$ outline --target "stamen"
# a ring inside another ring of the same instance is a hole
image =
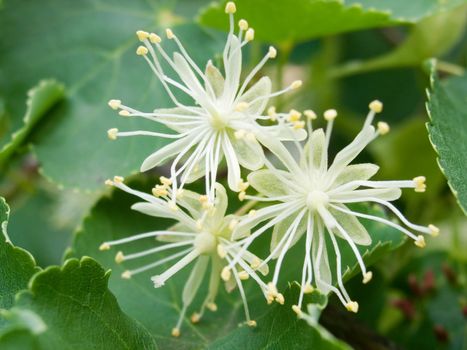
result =
[[[386,122],[381,121],[377,123],[377,130],[380,135],[384,135],[388,133],[390,131],[390,127],[389,126]]]
[[[428,227],[432,236],[435,237],[437,237],[438,236],[440,232],[439,228],[434,225],[430,224],[429,226],[428,224]]]
[[[236,6],[234,2],[229,2],[226,4],[225,11],[228,14],[234,14],[236,11]]]
[[[239,27],[242,31],[244,31],[248,29],[248,22],[244,19],[240,19],[238,23]]]
[[[415,192],[425,192],[426,188],[426,183],[425,185],[426,178],[423,176],[417,176],[419,177],[415,177],[413,180],[415,184]]]
[[[136,33],[137,36],[139,40],[143,42],[145,39],[149,38],[149,33],[141,30],[138,30]]]
[[[116,110],[120,108],[122,102],[121,100],[113,99],[109,101],[108,104],[112,109]]]
[[[424,237],[425,236],[419,235],[416,239],[414,243],[416,246],[420,248],[424,248],[426,245],[426,243]]]
[[[347,303],[346,302],[345,306],[348,311],[356,313],[358,312],[359,307],[358,303],[354,301],[351,301]]]
[[[118,129],[116,128],[112,128],[107,131],[108,138],[112,140],[116,140],[117,139]]]
[[[147,47],[143,46],[139,46],[136,51],[136,54],[142,56],[143,56],[147,55],[148,51]]]

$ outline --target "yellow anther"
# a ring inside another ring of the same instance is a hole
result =
[[[277,117],[276,110],[275,106],[270,106],[267,111],[268,116],[274,121]]]
[[[105,180],[105,185],[112,186],[114,185],[113,181],[109,179]]]
[[[435,237],[439,236],[440,230],[437,226],[431,224],[429,225],[428,226],[428,227],[432,236]]]
[[[296,89],[301,87],[302,86],[302,82],[301,80],[297,80],[293,82],[292,83],[290,86],[291,89]]]
[[[365,284],[371,281],[371,280],[373,276],[372,272],[370,271],[369,271],[365,273],[363,277],[363,283]]]
[[[285,299],[283,295],[280,293],[278,293],[275,299],[276,301],[277,302],[282,305],[285,303]]]
[[[126,117],[130,116],[130,112],[127,110],[121,110],[120,112],[119,110],[119,115],[125,117]]]
[[[118,265],[119,264],[125,260],[123,259],[125,259],[123,254],[120,250],[116,255],[115,257],[115,261]]]
[[[334,109],[329,109],[324,112],[324,116],[325,120],[329,121],[334,120],[337,116],[337,111]]]
[[[425,192],[426,188],[426,183],[425,185],[426,178],[423,176],[417,176],[419,177],[415,177],[413,180],[415,184],[415,192]]]
[[[131,272],[128,270],[124,271],[121,275],[121,278],[126,279],[130,279],[131,277]]]
[[[161,176],[159,179],[160,181],[163,185],[168,187],[172,185],[172,180],[164,176]]]
[[[228,2],[225,7],[225,12],[228,14],[234,14],[236,11],[236,6],[234,2]]]
[[[193,324],[195,324],[199,322],[201,318],[201,315],[198,313],[193,313],[190,319]]]
[[[136,54],[142,56],[147,54],[148,53],[148,49],[144,46],[139,46],[136,51]]]
[[[255,33],[253,28],[249,28],[246,32],[245,36],[245,40],[248,42],[253,40],[254,38]]]
[[[301,117],[302,114],[298,111],[294,109],[292,109],[291,111],[290,109],[288,116],[288,120],[291,122],[299,121]]]
[[[305,122],[303,121],[295,121],[297,122],[293,122],[293,128],[296,129],[303,129],[305,126]]]
[[[303,292],[306,294],[312,293],[314,291],[314,287],[309,283],[306,283],[304,287],[303,288]]]
[[[310,120],[314,120],[318,118],[317,117],[316,113],[312,110],[309,109],[304,111],[304,115]]]
[[[272,295],[270,296],[276,297],[278,295],[278,291],[276,285],[272,283],[274,282],[270,282],[267,284],[268,290],[267,294]]]
[[[254,320],[250,320],[245,323],[250,327],[255,327],[257,326],[257,322]]]
[[[231,277],[231,273],[230,269],[226,266],[227,267],[224,267],[221,273],[221,277],[224,281],[228,281]]]
[[[198,201],[202,204],[207,203],[208,201],[208,196],[206,195],[200,195],[198,199]]]
[[[245,130],[241,129],[236,131],[235,131],[234,135],[236,139],[241,139],[245,136],[246,132]]]
[[[302,317],[302,312],[298,305],[293,305],[292,308],[292,310],[296,313],[298,317]]]
[[[166,35],[169,40],[174,38],[175,36],[173,32],[170,28],[167,28],[166,31]]]
[[[250,105],[246,102],[239,102],[235,107],[235,111],[240,112],[244,112],[249,106]]]
[[[173,328],[171,334],[174,337],[179,337],[180,335],[180,329],[178,328]]]
[[[107,131],[108,138],[111,140],[115,140],[117,139],[117,135],[119,130],[116,128],[112,128]]]
[[[249,186],[249,182],[245,182],[242,180],[240,180],[238,185],[238,189],[241,191],[246,191]]]
[[[215,312],[219,309],[218,308],[216,304],[212,302],[208,303],[207,302],[206,306],[210,311]]]
[[[124,179],[124,177],[120,176],[114,176],[113,181],[118,184],[123,183]]]
[[[162,40],[160,36],[154,33],[150,33],[149,38],[150,42],[155,44],[159,44]]]
[[[248,22],[244,19],[240,19],[238,23],[240,29],[244,31],[248,29]]]
[[[217,247],[217,253],[221,259],[225,258],[227,254],[224,247],[220,244],[218,244]]]
[[[249,278],[249,274],[245,271],[240,271],[238,274],[238,275],[241,281],[242,280],[247,280]]]
[[[233,219],[233,221],[232,219],[229,224],[229,228],[232,232],[238,224],[238,220]]]
[[[121,104],[121,100],[114,99],[110,99],[112,100],[109,100],[108,104],[112,109],[116,110],[120,108]]]
[[[168,192],[165,186],[157,185],[152,189],[152,194],[156,197],[167,196],[168,194]]]
[[[268,52],[268,56],[269,58],[274,59],[277,55],[277,50],[272,46],[270,46]]]
[[[110,249],[110,245],[106,242],[102,243],[99,247],[100,252],[101,251],[105,251]]]
[[[246,196],[246,192],[242,191],[241,191],[238,196],[238,197],[240,201],[244,201]]]
[[[349,301],[345,306],[348,311],[356,313],[358,312],[359,307],[358,303],[354,301]]]
[[[420,235],[418,235],[414,242],[415,245],[420,248],[424,248],[426,245],[425,239],[424,236]]]
[[[369,105],[370,110],[371,110],[376,113],[381,113],[383,109],[383,103],[378,100],[373,100]]]
[[[256,210],[253,209],[249,211],[248,216],[251,218],[255,216],[256,214]]]
[[[381,135],[383,135],[387,134],[390,130],[390,126],[385,122],[381,121],[377,123],[377,127],[378,133]]]
[[[149,33],[145,31],[141,30],[138,30],[136,33],[137,36],[140,41],[143,41],[149,37]]]

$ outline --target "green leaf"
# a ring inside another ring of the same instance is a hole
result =
[[[285,1],[277,0],[237,0],[238,18],[245,18],[255,30],[255,36],[262,40],[278,43],[303,41],[323,36],[368,28],[379,27],[403,23],[414,23],[426,16],[452,8],[464,2],[461,0],[449,0],[441,2],[434,0],[419,0],[411,1],[410,7],[405,0],[349,0],[345,1],[331,0],[310,0],[306,1],[300,0]],[[224,17],[225,0],[204,9],[200,17],[201,23],[212,27],[223,29],[227,28]]]
[[[0,274],[1,278],[0,291],[0,308],[7,309],[13,305],[15,294],[19,291],[26,288],[29,280],[39,269],[36,265],[34,260],[30,253],[23,249],[14,246],[10,241],[7,234],[7,228],[9,213],[9,208],[4,199],[0,196],[0,221],[2,234],[0,236]],[[2,323],[0,319],[0,324]]]
[[[294,284],[285,291],[284,296],[286,301],[284,305],[275,304],[265,313],[257,319],[258,325],[254,330],[245,327],[239,328],[227,336],[218,340],[211,345],[208,349],[227,349],[231,350],[242,349],[318,349],[322,350],[335,349],[350,349],[350,347],[343,342],[335,338],[322,327],[318,324],[309,324],[304,321],[299,319],[296,314],[290,311],[293,301],[297,300],[300,290],[298,284]],[[305,299],[305,303],[312,301]]]
[[[53,80],[43,80],[34,88],[28,91],[28,98],[26,102],[27,108],[26,113],[23,119],[23,125],[11,135],[11,139],[0,149],[0,164],[4,162],[26,138],[37,124],[58,101],[64,97],[64,86]]]
[[[440,81],[435,72],[436,64],[432,64],[431,79],[431,88],[428,92],[427,110],[431,121],[427,125],[431,143],[439,156],[438,163],[442,172],[446,176],[449,185],[461,208],[467,214],[467,142],[467,113],[465,106],[467,91],[467,75],[455,77]]]
[[[154,340],[145,328],[124,314],[120,309],[115,298],[107,287],[109,275],[97,262],[90,258],[85,257],[79,261],[75,259],[66,261],[63,267],[51,267],[35,275],[31,281],[29,289],[19,294],[13,309],[2,315],[12,323],[0,336],[0,346],[5,341],[8,345],[13,341],[21,342],[28,341],[32,335],[37,349],[88,349],[92,348],[113,349],[153,349],[157,348]],[[25,333],[20,330],[27,330],[31,333],[24,339]]]
[[[106,131],[113,126],[123,130],[139,130],[163,131],[153,122],[118,117],[106,104],[110,98],[119,98],[129,105],[145,110],[174,106],[143,59],[134,53],[139,43],[134,32],[139,29],[160,32],[166,27],[183,21],[171,11],[176,2],[169,0],[104,1],[90,0],[75,2],[66,2],[58,0],[30,1],[20,1],[6,0],[0,13],[0,73],[0,87],[9,119],[10,131],[18,129],[21,123],[20,116],[24,111],[24,94],[31,86],[44,77],[53,77],[67,86],[67,99],[51,112],[47,119],[47,123],[39,128],[35,137],[35,150],[45,176],[64,186],[93,190],[100,188],[105,179],[116,174],[125,175],[137,170],[145,157],[164,143],[159,139],[148,137],[123,138],[112,142],[106,137]],[[218,37],[196,25],[187,23],[174,28],[194,60],[203,66],[214,53],[220,51]],[[164,41],[163,46],[168,47],[172,43]]]

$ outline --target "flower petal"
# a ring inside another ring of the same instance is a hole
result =
[[[276,247],[284,236],[287,231],[296,219],[298,214],[301,211],[299,210],[282,221],[275,225],[273,231],[270,246],[271,253]],[[293,247],[302,236],[305,231],[306,231],[307,227],[308,216],[304,215],[300,221],[289,248]],[[274,256],[276,259],[280,253],[280,249]]]
[[[278,173],[285,178],[292,180],[291,174],[285,171],[280,170],[276,170],[272,171],[268,169],[264,169],[253,172],[248,175],[247,179],[250,185],[257,191],[261,194],[265,195],[268,197],[273,197],[282,196],[290,194],[287,186],[281,178],[277,175]]]
[[[265,76],[260,79],[238,99],[238,102],[245,102],[249,103],[257,98],[261,96],[269,95],[271,93],[272,85],[270,78]],[[261,115],[265,108],[267,104],[269,99],[264,98],[255,102],[248,107],[245,113],[255,116]]]
[[[175,216],[173,211],[172,211],[167,207],[158,205],[154,203],[142,202],[137,202],[131,206],[131,209],[142,213],[151,216],[163,218],[177,219],[176,214]]]
[[[338,193],[332,196],[332,201],[348,201],[357,202],[364,201],[368,198],[375,198],[388,201],[392,201],[400,198],[402,192],[400,188],[377,188],[373,189],[368,189],[349,191]]]
[[[355,216],[341,212],[331,207],[328,208],[328,209],[335,219],[342,227],[348,234],[353,241],[357,244],[366,246],[371,244],[372,240],[366,229]],[[341,232],[337,229],[333,229],[332,233],[342,238],[343,238]],[[341,204],[335,204],[345,210],[349,210],[345,205]]]
[[[264,153],[262,148],[259,143],[255,139],[251,140],[244,137],[238,139],[233,136],[230,137],[231,143],[240,164],[244,167],[250,170],[256,170],[260,168],[264,165]]]
[[[364,181],[369,179],[379,171],[379,166],[369,163],[364,163],[362,164],[357,164],[349,165],[343,169],[341,173],[337,177],[332,184],[332,188],[338,187],[340,185],[354,181]],[[350,190],[354,189],[358,187],[358,184],[356,186],[350,189]]]
[[[315,279],[317,288],[326,295],[330,290],[329,285],[332,285],[332,276],[329,263],[329,259],[326,246],[325,240],[324,233],[322,233],[322,238],[324,241],[322,245],[322,250],[320,259],[318,260],[319,246],[318,241],[319,237],[319,233],[317,231],[314,235],[313,241],[315,241],[315,244],[312,244],[312,255],[313,267],[315,274]],[[318,222],[318,231],[323,232],[324,228],[322,222]],[[318,280],[317,272],[319,271],[320,278]]]
[[[229,39],[231,40],[230,50],[229,48],[230,53],[226,62],[224,62],[225,72],[225,83],[224,88],[223,99],[226,99],[228,101],[233,101],[239,87],[239,83],[242,65],[242,51],[240,47],[240,42],[235,35],[231,35]]]
[[[224,135],[222,144],[224,155],[226,159],[228,170],[228,184],[230,189],[234,191],[238,191],[238,187],[240,183],[241,179],[240,166],[236,155],[232,145],[227,135]]]
[[[321,129],[314,130],[309,138],[308,142],[305,144],[303,153],[302,153],[300,161],[301,166],[303,167],[311,161],[311,165],[316,169],[320,169],[323,162],[323,167],[326,168],[327,164],[327,152],[325,140],[325,135],[323,129],[319,128]]]
[[[203,280],[204,280],[204,276],[206,272],[209,260],[209,256],[199,256],[185,284],[182,294],[182,299],[184,306],[188,306],[193,300]]]
[[[303,141],[307,136],[307,132],[303,129],[296,129],[288,126],[282,125],[274,125],[272,126],[261,126],[260,129],[267,132],[272,136],[282,141]]]
[[[188,120],[182,117],[199,117],[201,123],[203,119],[200,115],[193,112],[192,110],[195,110],[202,114],[205,113],[203,109],[198,107],[190,107],[191,110],[188,110],[184,108],[178,107],[173,108],[169,108],[155,109],[153,112],[160,115],[155,117],[157,122],[165,125],[171,129],[176,131],[180,133],[194,129],[194,124],[184,125],[179,124],[181,123],[189,121],[191,122],[196,120]]]
[[[206,66],[205,74],[208,82],[212,88],[216,98],[219,98],[222,94],[224,90],[224,86],[225,82],[224,78],[220,72],[217,67],[216,67],[212,64],[211,60],[209,60]]]

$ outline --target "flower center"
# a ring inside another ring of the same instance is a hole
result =
[[[212,113],[211,113],[209,118],[209,122],[212,128],[216,130],[220,130],[224,129],[227,125],[227,121],[225,117],[220,113],[216,111]]]
[[[314,191],[309,192],[306,198],[306,204],[308,208],[312,210],[316,210],[319,206],[326,206],[329,200],[329,197],[325,192],[317,190],[312,190]]]
[[[216,249],[217,241],[216,237],[210,233],[204,232],[197,235],[193,244],[195,249],[196,250],[201,254],[209,253],[214,251]]]

